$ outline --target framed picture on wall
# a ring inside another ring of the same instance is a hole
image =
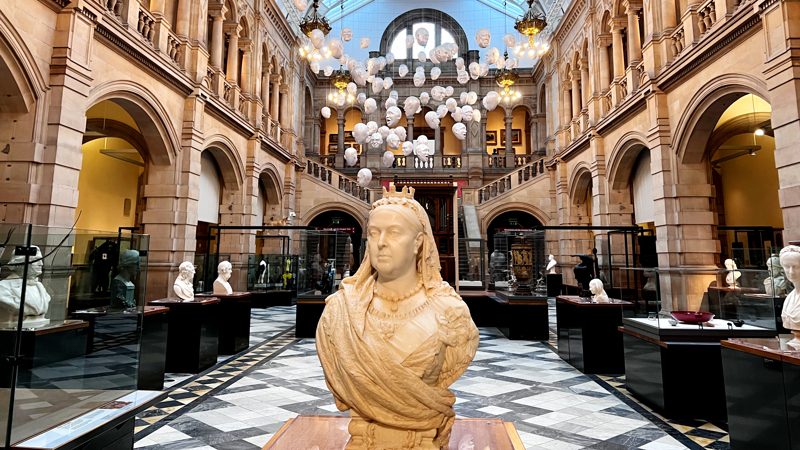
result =
[[[522,129],[512,129],[512,145],[517,145],[522,143]],[[501,141],[501,145],[506,145],[506,136],[505,129],[500,129]]]
[[[497,145],[497,131],[486,131],[486,144],[489,145]]]
[[[355,141],[355,139],[353,135],[353,131],[345,131],[344,133],[344,137],[345,141]]]
[[[330,134],[328,138],[328,143],[331,144],[338,144],[338,134]]]
[[[338,145],[334,144],[329,144],[328,147],[328,152],[326,152],[330,155],[331,154],[336,154],[338,151]]]

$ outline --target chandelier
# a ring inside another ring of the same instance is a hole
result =
[[[314,0],[312,7],[312,11],[305,17],[299,25],[302,32],[309,38],[314,30],[320,30],[326,36],[331,31],[331,27],[327,19],[318,13],[319,1]],[[331,52],[326,46],[319,50],[309,44],[299,47],[299,53],[301,57],[306,58],[310,61],[317,61],[331,57]]]
[[[503,88],[503,92],[500,95],[501,99],[506,102],[510,102],[518,99],[522,96],[520,92],[511,90],[511,87],[518,81],[519,77],[515,71],[504,68],[498,72],[495,78],[496,83]],[[508,59],[508,52],[504,52],[504,58]]]
[[[537,45],[534,40],[534,36],[538,35],[547,25],[545,17],[534,12],[533,7],[533,0],[528,0],[529,7],[527,12],[515,22],[515,29],[522,34],[528,37],[528,48],[535,48]]]
[[[343,92],[352,79],[351,75],[340,65],[340,69],[332,74],[331,78],[331,82],[334,87],[338,89],[338,93],[333,93],[329,94],[328,99],[331,101],[338,103],[340,98],[342,98],[348,102],[353,102],[355,98],[354,96],[348,93]]]

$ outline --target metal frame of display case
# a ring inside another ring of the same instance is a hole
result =
[[[486,241],[483,239],[475,239],[459,238],[458,242],[459,248],[457,256],[459,262],[458,279],[457,290],[487,290],[486,255]],[[461,270],[462,261],[466,261],[466,268],[469,270]],[[463,284],[465,282],[473,282],[477,281],[481,285]],[[477,274],[470,269],[477,268]],[[477,264],[473,264],[475,258],[477,258]],[[477,243],[477,249],[473,245]]]

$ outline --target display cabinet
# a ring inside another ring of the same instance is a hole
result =
[[[254,292],[289,291],[296,292],[297,288],[298,259],[298,255],[280,254],[264,254],[262,255],[249,255],[248,260],[247,291]]]
[[[194,259],[195,271],[195,275],[193,280],[195,293],[209,292],[213,291],[213,282],[218,278],[218,266],[221,261],[231,261],[231,254],[201,253],[196,253]],[[236,280],[233,276],[229,282],[235,290],[241,290],[241,288],[235,286]]]
[[[485,240],[481,239],[465,239],[459,238],[458,245],[458,257],[459,261],[458,266],[458,285],[460,290],[486,290],[486,249]]]
[[[545,250],[545,232],[541,230],[507,230],[494,234],[494,250],[490,256],[490,274],[495,290],[499,298],[518,301],[546,301],[547,295],[546,277],[544,272],[547,262],[547,256]]]
[[[353,250],[349,235],[340,231],[322,230],[301,230],[298,239],[300,253],[298,257],[297,292],[298,297],[309,296],[321,296],[326,297],[336,291],[340,282],[345,275],[350,276],[350,270],[354,263],[353,258]]]
[[[147,269],[148,236],[128,233],[110,233],[38,226],[2,224],[0,228],[0,294],[0,384],[0,443],[26,447],[49,448],[79,438],[85,441],[95,434],[110,430],[122,430],[135,414],[159,398],[162,393],[137,390],[139,372],[141,328],[143,318]]]
[[[624,317],[622,326],[627,388],[635,397],[668,418],[722,420],[726,418],[725,392],[723,382],[704,383],[702,401],[686,393],[697,389],[698,370],[706,380],[722,380],[723,374],[719,341],[731,338],[771,338],[777,334],[775,325],[774,298],[765,292],[765,281],[769,278],[766,270],[724,269],[654,268],[654,283],[656,300],[646,313],[639,309],[634,317]],[[635,272],[645,269],[626,269]]]

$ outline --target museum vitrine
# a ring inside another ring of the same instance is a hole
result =
[[[343,278],[352,274],[351,270],[355,262],[353,258],[353,244],[349,235],[341,231],[325,230],[300,230],[298,242],[299,248],[299,253],[297,261],[297,291],[298,297],[307,296],[327,296],[335,292]]]
[[[481,239],[465,239],[459,238],[458,243],[458,270],[458,283],[459,289],[472,290],[486,290],[486,249],[485,240]]]
[[[537,299],[546,299],[547,293],[545,270],[547,263],[547,255],[545,249],[545,231],[539,230],[505,230],[495,234],[494,239],[494,250],[490,256],[489,269],[491,279],[494,283],[495,291],[500,297],[532,300]]]
[[[53,434],[44,432],[81,416],[81,425],[70,421],[70,429],[61,434],[63,440],[76,430],[88,432],[109,418],[132,411],[153,396],[137,390],[141,326],[144,309],[149,238],[145,235],[129,233],[112,233],[28,225],[1,224],[0,230],[0,300],[2,304],[0,320],[0,415],[0,442],[12,445],[20,443],[27,447],[45,444],[27,442],[35,436],[40,440]]]
[[[249,255],[248,262],[247,291],[252,292],[296,291],[297,287],[298,259],[298,255],[282,254],[263,254],[259,255]]]

